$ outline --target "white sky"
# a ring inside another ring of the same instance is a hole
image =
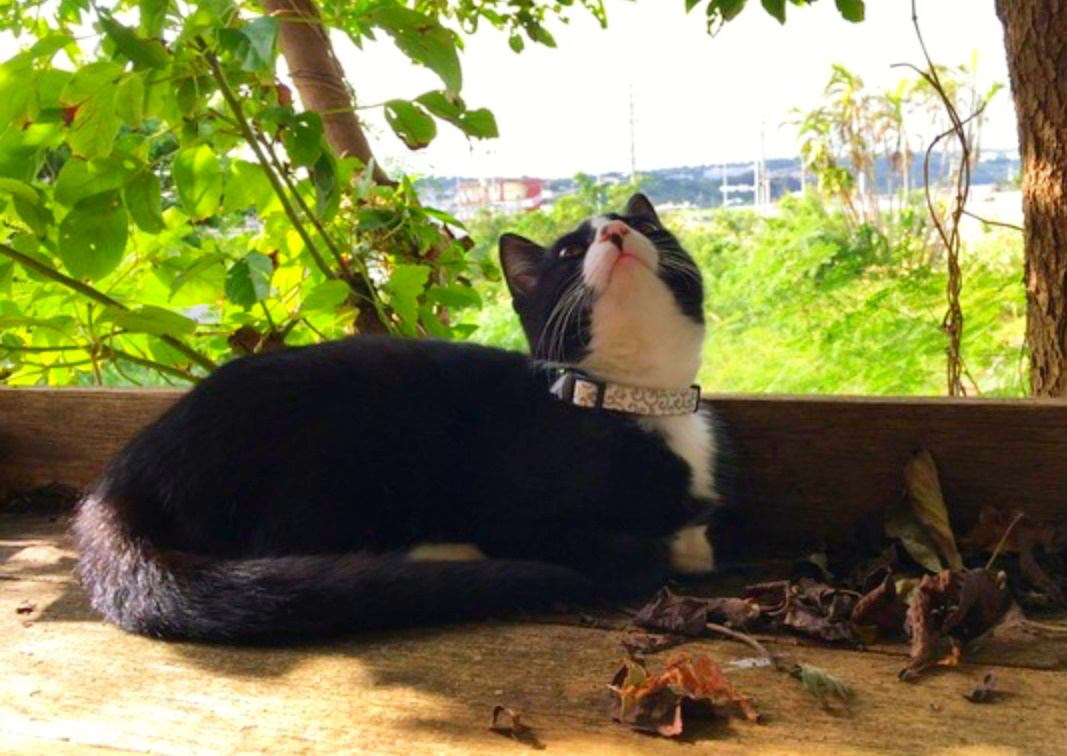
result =
[[[713,39],[706,35],[699,10],[686,17],[682,0],[608,0],[609,28],[603,31],[585,12],[575,11],[570,26],[550,26],[559,46],[554,50],[531,44],[518,56],[508,48],[505,36],[487,27],[469,39],[463,55],[464,97],[469,107],[489,107],[496,115],[502,138],[470,145],[453,127],[441,123],[436,141],[420,153],[411,153],[389,132],[379,109],[364,112],[379,160],[423,174],[490,176],[534,175],[548,177],[629,169],[629,92],[632,85],[636,119],[636,157],[639,170],[752,158],[759,154],[761,122],[765,124],[767,157],[796,156],[795,131],[780,126],[793,106],[815,106],[836,62],[861,75],[867,84],[888,88],[907,74],[890,64],[923,61],[911,24],[909,0],[867,0],[867,20],[855,25],[840,19],[832,0],[821,0],[808,9],[787,5],[789,20],[783,28],[754,1]],[[1008,81],[1001,28],[990,0],[920,0],[918,11],[926,41],[936,62],[953,65],[970,62],[972,51],[979,51],[979,82]],[[389,41],[367,44],[362,52],[339,38],[337,50],[361,103],[378,103],[394,97],[414,97],[441,84],[430,71],[409,65]],[[1005,88],[991,106],[982,144],[996,148],[1012,148],[1017,142],[1010,92]]]

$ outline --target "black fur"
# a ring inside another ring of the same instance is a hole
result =
[[[550,369],[523,355],[467,344],[357,337],[345,341],[238,359],[218,369],[125,447],[78,509],[74,530],[81,553],[79,572],[95,609],[126,630],[160,637],[211,640],[274,639],[490,616],[648,589],[667,576],[666,537],[686,524],[706,517],[709,503],[688,494],[690,470],[659,438],[623,416],[571,407],[549,395]],[[427,542],[475,543],[490,559],[470,562],[411,562],[403,557],[410,547]]]

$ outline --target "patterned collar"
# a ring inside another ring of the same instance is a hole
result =
[[[566,368],[557,368],[555,381],[549,391],[563,402],[581,407],[607,410],[643,416],[676,416],[692,414],[698,411],[700,406],[700,387],[695,385],[682,389],[661,389],[624,385],[597,380],[577,370]]]

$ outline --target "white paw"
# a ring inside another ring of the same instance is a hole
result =
[[[476,545],[468,543],[425,543],[414,547],[407,554],[408,559],[414,561],[470,561],[482,559],[486,557]]]
[[[712,571],[715,566],[713,549],[707,536],[707,526],[702,525],[683,528],[676,532],[669,542],[669,553],[671,566],[677,572],[683,574],[700,574]]]

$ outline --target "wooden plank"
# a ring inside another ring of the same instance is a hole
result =
[[[158,642],[127,635],[94,619],[70,573],[71,548],[61,519],[0,516],[0,742],[2,753],[117,751],[185,754],[233,752],[490,754],[523,752],[527,747],[486,732],[489,713],[498,702],[521,710],[544,747],[566,754],[671,753],[677,744],[632,733],[610,721],[606,685],[622,654],[619,631],[546,624],[491,623],[341,640],[317,645],[270,648],[210,646]],[[768,723],[719,722],[694,729],[688,747],[719,753],[1050,753],[1059,751],[1067,720],[1067,677],[1061,673],[995,666],[1003,700],[981,707],[962,698],[989,667],[971,664],[935,671],[916,685],[895,680],[904,658],[898,653],[864,653],[830,648],[781,646],[791,658],[831,670],[855,688],[855,702],[846,714],[823,711],[792,679],[766,669],[725,669],[738,688],[754,696]],[[707,653],[724,665],[751,655],[746,646],[703,640],[685,647],[690,653]],[[16,612],[25,603],[34,607],[28,615]]]
[[[848,539],[857,520],[867,514],[888,508],[901,500],[904,464],[919,447],[929,449],[936,462],[956,533],[966,533],[985,504],[1019,509],[1045,519],[1063,515],[1067,498],[1067,401],[1037,400],[994,401],[980,400],[721,396],[710,402],[723,419],[735,446],[738,476],[751,539],[760,554],[781,554]]]
[[[1062,514],[1067,498],[1067,401],[1039,400],[994,401],[982,400],[714,396],[709,402],[725,421],[735,452],[742,502],[749,528],[745,550],[751,555],[791,553],[820,542],[846,539],[857,518],[895,503],[901,494],[903,465],[915,448],[928,447],[937,461],[957,532],[965,532],[984,504],[1018,507],[1045,519]],[[90,482],[120,445],[181,395],[176,391],[53,389],[0,389],[0,495],[55,481],[82,487]]]

